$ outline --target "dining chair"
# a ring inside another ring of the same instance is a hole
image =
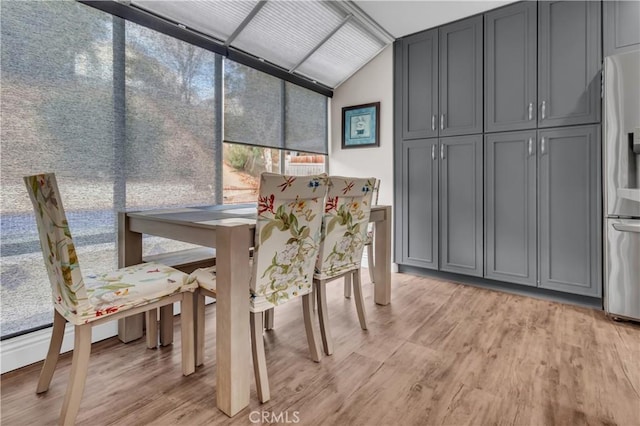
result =
[[[325,353],[330,356],[333,352],[333,342],[329,325],[326,296],[326,283],[344,277],[351,277],[352,281],[356,308],[362,330],[367,330],[366,317],[361,286],[361,262],[364,246],[367,240],[367,233],[370,214],[373,189],[375,185],[375,178],[358,178],[331,176],[329,180],[329,186],[322,223],[320,247],[314,274],[314,285],[317,296],[317,303],[322,339]]]
[[[150,311],[155,315],[156,308],[181,301],[182,317],[181,325],[182,343],[182,372],[185,376],[194,372],[193,321],[193,293],[198,286],[188,275],[167,266],[154,262],[130,266],[106,273],[82,273],[75,247],[68,225],[55,175],[50,173],[30,176],[24,178],[34,210],[42,252],[52,291],[54,314],[52,335],[48,352],[41,371],[36,392],[41,393],[48,390],[56,367],[67,321],[74,326],[74,346],[70,376],[59,420],[61,424],[73,424],[78,412],[87,376],[91,346],[92,327],[107,322]],[[157,343],[157,328],[147,315],[147,346],[154,347]]]
[[[375,235],[375,226],[372,222],[368,224],[366,239],[365,242],[365,246],[367,250],[367,258],[368,270],[371,284],[374,284],[374,248],[373,244]],[[372,191],[372,206],[378,206],[380,179],[376,179]],[[344,294],[345,298],[350,298],[352,285],[351,280],[351,275],[346,275],[344,279]]]
[[[262,172],[260,179],[255,236],[254,253],[251,259],[250,294],[250,321],[253,362],[258,398],[265,403],[270,397],[263,336],[264,324],[263,312],[302,296],[303,316],[309,349],[313,360],[319,362],[321,358],[320,345],[313,326],[313,279],[314,267],[320,243],[320,229],[328,181],[326,174],[307,176],[289,176]],[[198,269],[193,274],[199,285],[196,295],[196,365],[202,365],[204,348],[204,296],[216,297],[216,267]]]

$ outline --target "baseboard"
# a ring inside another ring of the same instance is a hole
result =
[[[40,330],[0,342],[0,370],[2,374],[41,361],[45,359],[48,349],[52,331],[51,327]],[[117,335],[117,321],[113,321],[94,327],[92,331],[92,342],[100,341]],[[74,338],[74,327],[67,324],[64,335],[61,354],[73,350]]]
[[[473,286],[495,290],[547,300],[603,310],[603,303],[601,298],[570,294],[536,287],[532,287],[488,279],[484,278],[426,269],[418,267],[403,265],[398,265],[399,272],[422,276],[435,278]]]
[[[49,346],[52,330],[50,327],[6,340],[0,341],[0,374],[1,374],[39,362],[45,359]],[[118,330],[117,321],[114,321],[95,326],[92,331],[92,343],[107,339],[116,336]],[[74,327],[67,324],[62,344],[61,353],[72,351],[74,343]],[[174,303],[174,315],[180,314],[180,303]],[[206,297],[206,304],[214,303],[215,299]]]

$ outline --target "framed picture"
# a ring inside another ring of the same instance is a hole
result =
[[[379,116],[380,102],[346,107],[342,107],[342,148],[379,147]]]

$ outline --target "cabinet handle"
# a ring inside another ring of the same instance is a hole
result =
[[[541,154],[545,154],[545,137],[542,137],[541,140]]]
[[[435,151],[436,145],[434,144],[431,149],[431,154],[432,160],[436,160],[436,155]]]
[[[541,119],[544,120],[546,115],[546,101],[544,101],[542,102],[541,111]]]
[[[431,130],[434,131],[436,130],[436,115],[434,114],[431,119]]]
[[[528,152],[529,156],[531,156],[533,152],[533,146],[532,148],[533,143],[532,138],[529,138],[528,143]]]
[[[440,156],[443,161],[445,158],[444,148],[444,144],[441,144],[440,147]]]
[[[440,129],[443,130],[444,130],[444,121],[445,115],[443,114],[441,114],[440,119]]]
[[[528,120],[532,120],[533,118],[533,104],[531,101],[528,105]]]

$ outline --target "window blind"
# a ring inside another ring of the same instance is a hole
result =
[[[328,155],[327,130],[327,97],[273,77],[267,74],[231,61],[225,61],[224,126],[224,141],[295,151],[323,154]]]

